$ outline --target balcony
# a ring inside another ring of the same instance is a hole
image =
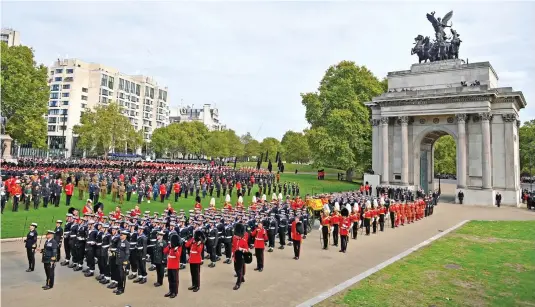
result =
[[[72,82],[73,81],[73,77],[66,77],[62,80],[65,82]]]

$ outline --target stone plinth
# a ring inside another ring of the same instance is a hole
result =
[[[3,148],[0,148],[0,149],[2,153],[2,159],[6,161],[12,160],[11,152],[12,138],[8,135],[1,135],[2,144]]]

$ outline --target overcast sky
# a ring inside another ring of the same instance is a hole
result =
[[[350,60],[367,67],[381,78],[391,71],[408,69],[417,59],[409,53],[416,35],[433,36],[433,30],[425,15],[434,10],[441,16],[454,9],[452,23],[463,39],[459,56],[472,62],[490,61],[500,78],[499,84],[523,91],[529,106],[520,113],[523,121],[535,118],[534,86],[535,68],[535,45],[533,33],[535,26],[535,2],[504,3],[496,2],[447,3],[421,2],[211,2],[181,3],[159,2],[44,2],[2,2],[2,27],[11,27],[21,32],[21,42],[36,49],[37,61],[49,65],[59,57],[70,57],[112,66],[127,74],[143,74],[155,77],[158,83],[168,86],[171,105],[176,106],[182,103],[198,106],[214,102],[219,109],[221,121],[240,134],[248,132],[259,139],[269,136],[281,138],[286,130],[299,131],[307,127],[299,93],[317,90],[319,81],[328,67],[342,60]]]

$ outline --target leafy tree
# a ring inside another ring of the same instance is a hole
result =
[[[253,156],[257,156],[260,152],[261,151],[259,142],[253,138],[249,132],[246,132],[248,133],[240,137],[240,141],[244,146],[244,156],[248,159],[252,157]]]
[[[226,131],[211,131],[208,138],[206,142],[207,146],[205,150],[205,153],[213,158],[217,158],[226,157],[230,156],[230,148],[229,139]]]
[[[169,138],[170,140],[168,125],[167,127],[163,127],[155,129],[152,134],[151,139],[151,147],[158,156],[161,156],[165,154],[169,149]]]
[[[228,155],[222,157],[238,157],[243,156],[244,152],[245,152],[244,148],[244,144],[242,143],[240,138],[233,129],[228,129],[224,131],[225,136],[227,140],[229,149]]]
[[[364,66],[357,66],[354,62],[344,61],[329,67],[321,81],[317,92],[301,94],[302,102],[306,109],[305,117],[311,126],[306,135],[309,144],[314,165],[318,167],[330,166],[346,169],[347,179],[351,180],[355,171],[362,172],[371,167],[371,129],[369,112],[364,103],[386,91],[386,80],[381,81],[370,71]]]
[[[266,150],[268,153],[268,158],[267,156],[268,162],[270,159],[273,163],[275,160],[277,151],[280,151],[282,147],[281,146],[279,141],[275,138],[271,137],[266,137],[260,144],[260,151],[255,155],[259,156],[263,153],[264,154],[263,161],[267,160],[266,159]]]
[[[46,121],[44,117],[47,111],[49,95],[47,68],[43,65],[35,65],[33,50],[25,46],[18,46],[8,47],[6,43],[1,42],[1,76],[0,80],[1,94],[1,110],[2,116],[6,118],[6,133],[20,144],[27,144],[31,143],[33,147],[40,148],[46,147],[47,127]]]
[[[519,129],[519,139],[520,161],[521,173],[526,174],[531,174],[532,168],[535,163],[535,120],[531,120],[525,122]]]
[[[434,172],[437,174],[456,174],[456,144],[454,139],[451,135],[447,135],[439,138],[434,144]]]
[[[299,132],[287,131],[284,135],[282,139],[281,144],[283,148],[284,156],[286,161],[291,163],[296,162],[304,163],[309,161],[311,155],[307,139],[303,133]]]
[[[151,138],[152,147],[160,156],[168,153],[173,157],[177,157],[180,153],[185,157],[190,154],[199,155],[208,150],[208,145],[206,142],[209,137],[209,131],[203,123],[199,122],[183,122],[179,123],[173,123],[165,127],[159,128],[154,131]]]
[[[123,109],[117,103],[113,102],[107,105],[98,105],[92,110],[84,112],[81,117],[81,124],[74,127],[74,133],[79,136],[78,146],[90,152],[96,151],[99,154],[103,154],[106,158],[109,153],[116,150],[121,151],[128,146],[130,148],[134,150],[143,144],[143,135],[136,131],[130,123],[129,119],[122,114]]]

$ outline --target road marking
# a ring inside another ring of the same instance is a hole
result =
[[[457,229],[470,221],[468,220],[464,220],[456,225],[438,234],[403,252],[364,272],[340,284],[325,292],[296,306],[299,307],[306,307],[313,306],[338,293],[344,290],[375,273],[414,252],[447,234]]]

